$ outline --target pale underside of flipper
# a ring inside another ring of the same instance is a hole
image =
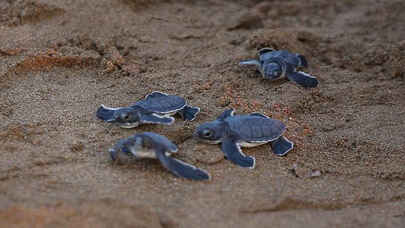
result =
[[[245,65],[254,65],[260,68],[261,66],[260,62],[257,60],[253,59],[251,60],[247,60],[239,62],[239,64],[240,66]]]

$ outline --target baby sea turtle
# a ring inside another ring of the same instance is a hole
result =
[[[313,76],[308,74],[301,71],[297,71],[297,68],[307,68],[308,64],[306,59],[303,55],[290,53],[289,51],[283,50],[276,50],[269,48],[263,48],[258,51],[259,59],[248,60],[240,62],[239,65],[255,65],[261,73],[263,77],[267,79],[274,80],[285,76],[291,81],[293,81],[302,86],[312,88],[318,86],[318,80]]]
[[[189,164],[171,157],[172,154],[177,152],[178,150],[177,146],[165,137],[156,133],[148,132],[132,135],[128,138],[119,140],[114,147],[109,150],[112,161],[125,161],[131,158],[139,159],[146,158],[159,159],[162,165],[167,169],[177,176],[195,180],[206,180],[210,179],[210,175],[205,170],[199,169]]]
[[[182,119],[191,121],[195,119],[200,110],[198,107],[194,107],[188,106],[184,98],[174,95],[170,95],[156,91],[149,94],[143,99],[128,107],[113,108],[102,105],[97,111],[96,116],[104,121],[117,124],[123,128],[133,128],[145,123],[170,125],[174,122],[174,118],[170,116],[179,113],[184,118]]]
[[[255,158],[243,154],[240,147],[252,147],[261,145],[270,142],[274,153],[280,156],[287,154],[293,147],[293,143],[281,135],[286,131],[286,127],[281,121],[273,119],[259,113],[253,113],[246,115],[234,115],[234,109],[225,110],[216,120],[199,125],[194,134],[195,137],[200,140],[212,144],[216,144],[221,143],[221,148],[225,155],[225,158],[238,165],[243,167],[254,168],[255,164]]]

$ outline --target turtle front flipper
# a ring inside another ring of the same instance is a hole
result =
[[[240,145],[228,138],[225,138],[222,142],[221,148],[225,155],[227,159],[236,164],[242,167],[244,167],[252,169],[255,167],[255,158],[250,156],[246,156],[241,150]]]
[[[196,107],[187,106],[187,104],[179,113],[183,118],[184,120],[191,121],[195,119],[197,115],[200,111],[200,108]]]
[[[286,138],[283,135],[276,140],[271,142],[271,146],[274,153],[280,156],[282,156],[286,155],[289,151],[293,149],[294,144]]]
[[[114,114],[119,108],[115,108],[107,107],[103,105],[101,105],[98,109],[96,113],[96,116],[100,119],[107,122],[113,122],[115,121]]]
[[[217,119],[218,120],[224,120],[229,117],[234,116],[234,114],[235,110],[232,108],[230,109],[228,109],[223,112]]]
[[[140,118],[141,123],[154,124],[159,124],[170,125],[174,123],[175,119],[172,117],[168,117],[160,116],[154,113],[150,113],[152,114],[142,114]]]
[[[245,65],[254,65],[258,67],[259,69],[261,66],[261,65],[259,61],[254,59],[250,60],[247,60],[239,62],[239,64],[240,66]]]
[[[258,54],[259,56],[269,52],[271,52],[275,51],[275,49],[268,47],[264,47],[266,48],[262,48],[258,50]]]
[[[165,151],[161,150],[156,152],[157,157],[165,168],[167,169],[177,176],[182,177],[193,180],[209,180],[210,176],[208,172],[186,163],[177,159],[166,156]]]
[[[307,88],[312,88],[317,87],[318,83],[318,82],[317,78],[304,72],[298,71],[299,72],[295,72],[287,73],[287,75],[288,79],[295,82],[300,85]]]

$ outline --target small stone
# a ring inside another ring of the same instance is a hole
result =
[[[310,174],[310,178],[319,177],[322,175],[320,171],[318,170],[312,170]]]

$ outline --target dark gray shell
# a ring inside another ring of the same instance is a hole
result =
[[[240,140],[248,142],[267,142],[272,141],[280,137],[284,132],[286,128],[285,124],[278,120],[273,119],[263,116],[259,114],[253,114],[249,115],[238,115],[231,117],[227,118],[224,120],[228,125],[231,132],[233,134]]]
[[[163,148],[167,151],[172,152],[177,152],[178,150],[177,146],[164,136],[151,132],[144,132],[142,133],[137,135],[146,138],[148,138],[153,144],[154,147],[159,147]]]
[[[136,102],[134,106],[138,106],[141,107],[146,110],[157,113],[161,113],[163,114],[178,111],[184,108],[186,104],[186,100],[184,98],[174,95],[169,95],[161,93],[154,92],[146,97],[146,98],[137,102]]]
[[[286,62],[292,65],[294,66],[292,67],[297,67],[300,63],[300,61],[296,54],[293,54],[285,50],[278,50],[280,51],[276,51],[266,52],[262,54],[261,54],[259,58],[261,62],[266,62],[270,60],[272,58],[278,58],[282,59]]]

